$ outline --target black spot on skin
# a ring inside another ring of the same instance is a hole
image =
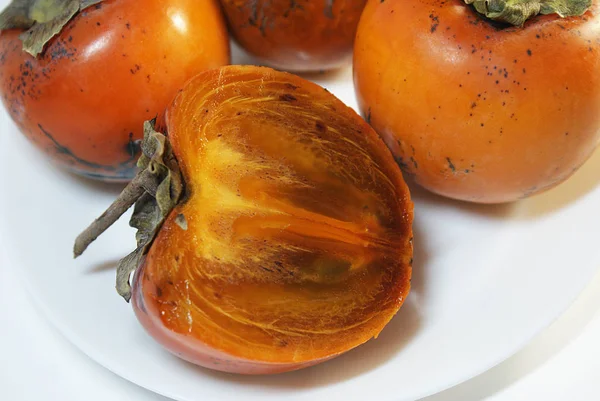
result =
[[[298,86],[294,85],[290,83],[286,83],[285,85],[287,89],[294,90],[298,89]]]
[[[61,40],[57,40],[52,43],[44,53],[44,55],[49,56],[50,60],[53,61],[59,60],[65,58],[71,58],[75,56],[77,49],[69,46],[68,43]]]
[[[135,64],[133,68],[130,69],[131,74],[136,74],[139,70],[140,72],[141,66],[137,64]]]
[[[141,148],[140,142],[133,139],[133,132],[129,132],[129,140],[125,147],[125,151],[129,157],[131,159],[135,158],[139,153]]]
[[[433,33],[436,31],[439,25],[439,17],[432,13],[432,14],[429,15],[431,22],[430,32]]]
[[[129,22],[128,21],[125,25],[128,30],[130,30],[131,26]]]
[[[407,164],[401,156],[394,157],[396,162],[403,172],[407,174],[408,175],[414,175],[410,169],[409,165]]]
[[[532,56],[532,52],[529,48],[527,51],[527,54],[528,56]]]
[[[156,289],[156,294],[158,297],[162,297],[163,293],[162,289],[161,288],[157,286]]]
[[[369,124],[371,124],[372,116],[371,111],[371,107],[369,107],[366,118],[366,122]]]
[[[417,168],[418,170],[418,164],[416,160],[415,161],[414,157],[411,157],[410,159],[412,162],[416,170]]]
[[[446,158],[446,159],[448,163],[448,166],[452,172],[456,172],[456,168],[449,157]]]

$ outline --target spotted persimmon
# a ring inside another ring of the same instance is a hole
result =
[[[256,0],[221,0],[232,34],[238,43],[247,51],[269,66],[290,71],[313,71],[334,69],[350,63],[355,34],[359,19],[367,0],[294,0],[290,1]]]
[[[600,134],[600,24],[598,3],[587,0],[540,1],[536,0],[416,0],[412,1],[370,1],[365,9],[357,34],[354,62],[355,85],[361,110],[376,130],[382,135],[406,173],[413,176],[417,183],[436,193],[453,198],[484,203],[513,201],[549,189],[570,177],[590,156],[599,142]]]
[[[127,180],[134,175],[135,161],[139,155],[138,143],[143,134],[141,128],[143,121],[162,115],[175,94],[186,81],[202,70],[229,64],[229,42],[225,23],[217,0],[145,0],[142,5],[137,0],[73,0],[55,1],[14,0],[0,18],[0,95],[7,110],[22,133],[55,161],[73,171],[87,176],[110,180]]]
[[[94,238],[138,197],[131,224],[138,228],[139,247],[119,265],[117,290],[127,299],[132,298],[136,315],[148,332],[162,345],[184,359],[212,369],[249,374],[263,374],[295,370],[333,358],[375,337],[396,313],[409,293],[412,256],[412,201],[399,168],[380,137],[358,115],[323,88],[296,76],[262,67],[231,66],[202,73],[187,84],[174,101],[167,114],[167,139],[147,125],[140,166],[146,168],[131,182],[119,200],[76,241],[75,254],[80,255]],[[136,270],[132,295],[128,282],[131,270]]]

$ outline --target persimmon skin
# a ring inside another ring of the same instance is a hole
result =
[[[186,184],[185,201],[174,209],[163,224],[134,279],[132,300],[136,315],[148,332],[167,349],[190,362],[212,369],[245,374],[268,374],[295,370],[328,360],[375,337],[396,313],[409,292],[412,260],[412,230],[413,208],[408,189],[392,155],[374,131],[357,114],[319,86],[292,75],[262,67],[231,66],[201,74],[186,85],[167,112],[167,132]],[[176,222],[184,218],[185,227]]]
[[[244,49],[267,65],[287,71],[314,71],[335,69],[351,63],[351,58],[354,40],[359,19],[367,0],[302,0],[292,1],[252,0],[221,0],[225,14],[228,20],[231,33],[236,40]]]
[[[214,370],[249,375],[260,375],[275,374],[298,370],[319,364],[335,357],[336,355],[318,360],[301,363],[268,363],[249,360],[221,351],[202,342],[193,337],[187,337],[166,328],[155,309],[148,313],[144,297],[152,295],[143,291],[143,278],[147,267],[143,266],[134,275],[133,287],[135,289],[132,302],[136,316],[141,324],[153,337],[158,343],[164,346],[175,355],[193,364]]]
[[[523,26],[501,29],[485,20],[461,0],[416,0],[409,2],[369,2],[359,25],[354,55],[354,80],[361,110],[391,149],[406,174],[413,176],[416,182],[431,191],[451,198],[482,203],[498,203],[514,201],[547,190],[566,180],[588,159],[598,144],[600,132],[600,76],[596,73],[600,67],[600,27],[597,2],[583,17],[537,16]]]
[[[135,163],[139,155],[136,141],[141,140],[143,121],[159,116],[161,120],[167,105],[183,84],[201,70],[229,64],[229,42],[225,23],[217,0],[146,0],[142,8],[137,0],[107,0],[80,12],[60,33],[47,44],[43,53],[35,58],[24,52],[16,30],[3,31],[0,35],[0,93],[3,103],[20,130],[32,142],[52,159],[75,173],[106,180],[128,180],[135,174]]]

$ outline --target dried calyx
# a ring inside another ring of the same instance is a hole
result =
[[[65,25],[79,12],[91,6],[101,2],[104,0],[13,0],[0,14],[0,30],[13,29],[22,29],[27,30],[19,36],[23,43],[23,50],[35,57],[41,53],[47,42],[60,32]]]
[[[583,14],[591,7],[593,0],[464,0],[466,4],[473,5],[477,12],[492,20],[509,24],[516,26],[522,26],[529,19],[538,15],[556,14],[562,17],[579,16]]]
[[[94,240],[123,215],[129,208],[135,204],[134,211],[129,224],[138,230],[136,236],[137,248],[119,262],[117,269],[117,279],[116,288],[118,293],[128,302],[131,296],[130,276],[138,267],[143,257],[166,217],[179,202],[183,192],[183,183],[180,171],[170,145],[166,137],[154,129],[155,120],[144,123],[144,138],[141,145],[142,155],[137,163],[140,171],[119,196],[115,202],[76,239],[74,247],[74,257],[80,256]],[[185,221],[181,221],[180,225],[185,226]]]

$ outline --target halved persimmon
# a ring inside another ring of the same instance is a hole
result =
[[[230,66],[200,74],[179,93],[167,114],[168,142],[148,125],[142,164],[162,160],[139,175],[159,173],[159,181],[138,186],[136,178],[125,192],[144,193],[134,212],[133,225],[141,229],[140,246],[121,266],[119,289],[129,298],[127,261],[136,271],[132,293],[134,309],[141,323],[158,342],[184,359],[212,369],[249,374],[274,373],[298,369],[335,357],[377,336],[402,305],[410,289],[413,206],[399,167],[381,139],[356,113],[323,88],[294,75],[260,67]],[[76,254],[80,254],[94,236],[88,231],[76,244]],[[175,157],[185,185],[182,193],[177,169],[171,167]],[[143,225],[147,222],[162,214],[167,217],[162,223]],[[158,201],[140,187],[159,189],[149,191]]]

